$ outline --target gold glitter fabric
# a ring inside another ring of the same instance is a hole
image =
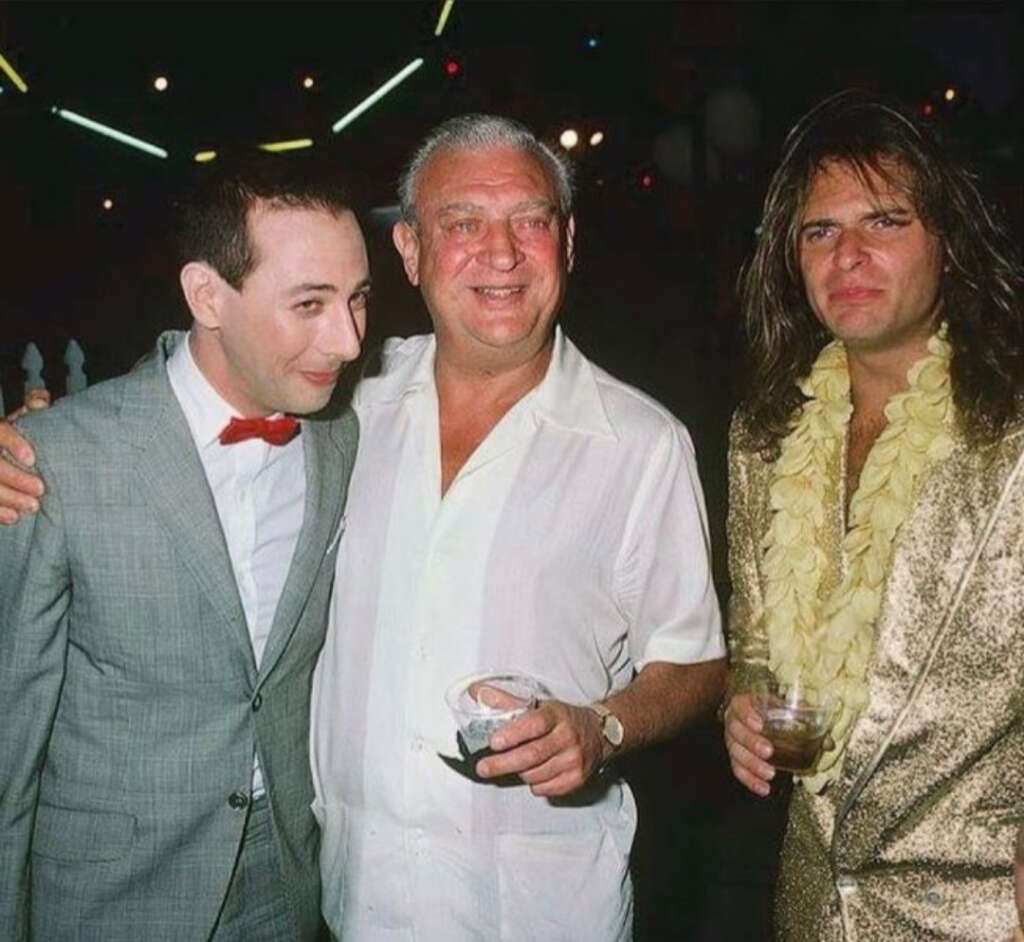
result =
[[[971,449],[957,439],[952,456],[929,467],[919,483],[914,509],[897,535],[867,674],[870,702],[854,726],[841,775],[818,796],[795,787],[784,846],[776,906],[776,937],[787,942],[857,942],[927,940],[1004,942],[1017,924],[1012,868],[1016,837],[1024,814],[1024,429],[987,448]],[[733,692],[743,689],[767,669],[768,654],[763,619],[760,545],[771,518],[766,496],[772,467],[746,445],[740,424],[734,422],[730,443],[729,556],[733,588],[729,624]],[[824,550],[830,560],[824,593],[842,577],[842,456],[836,462],[833,507]]]

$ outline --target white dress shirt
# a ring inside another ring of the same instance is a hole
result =
[[[252,644],[255,666],[259,667],[281,593],[284,586],[303,521],[306,480],[304,452],[300,435],[284,446],[273,446],[257,438],[226,446],[219,443],[219,434],[237,412],[222,398],[198,369],[187,339],[178,345],[167,362],[168,377],[173,391],[182,408],[209,483],[225,539]],[[253,793],[256,797],[264,792],[258,757],[254,757]]]
[[[605,698],[628,684],[647,661],[696,662],[724,656],[720,619],[710,573],[707,528],[690,438],[683,426],[656,402],[596,368],[559,331],[546,378],[506,414],[466,462],[442,499],[433,336],[388,342],[383,375],[361,382],[355,400],[362,434],[349,492],[346,539],[339,552],[329,629],[314,684],[311,739],[317,815],[323,829],[321,860],[325,917],[336,936],[350,942],[369,940],[626,940],[630,934],[632,901],[627,862],[635,827],[635,807],[629,788],[619,780],[557,802],[536,797],[524,786],[477,785],[446,766],[437,754],[456,755],[455,724],[443,697],[451,681],[482,669],[509,668],[534,674],[562,700],[582,704]]]

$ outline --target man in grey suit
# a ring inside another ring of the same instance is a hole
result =
[[[46,490],[40,510],[0,533],[0,940],[313,940],[319,931],[318,838],[307,754],[310,681],[322,638],[358,424],[348,409],[335,419],[294,420],[327,407],[341,368],[359,354],[370,277],[363,238],[345,195],[329,181],[287,178],[273,163],[219,176],[185,208],[181,287],[195,321],[188,335],[163,334],[153,354],[130,373],[23,418]]]

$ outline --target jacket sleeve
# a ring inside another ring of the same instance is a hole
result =
[[[38,468],[48,486],[40,511],[12,526],[0,528],[0,941],[20,942],[28,938],[31,845],[40,779],[64,674],[70,589],[70,575],[62,522],[62,507],[52,479],[41,460]]]
[[[762,459],[743,447],[739,421],[734,419],[730,434],[729,473],[728,545],[731,591],[727,623],[730,657],[729,697],[750,688],[758,677],[767,674],[769,659],[768,642],[764,627],[763,603],[760,579],[760,521],[756,513],[757,497],[752,491],[751,463]]]

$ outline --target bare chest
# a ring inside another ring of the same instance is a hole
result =
[[[477,414],[448,416],[442,411],[440,425],[441,490],[443,496],[466,462],[486,438],[506,411],[507,407],[493,410],[485,410]]]
[[[874,443],[887,424],[884,415],[878,414],[859,418],[855,416],[849,425],[847,442],[845,491],[846,497],[846,509],[848,512],[850,500],[857,488],[864,465]]]

